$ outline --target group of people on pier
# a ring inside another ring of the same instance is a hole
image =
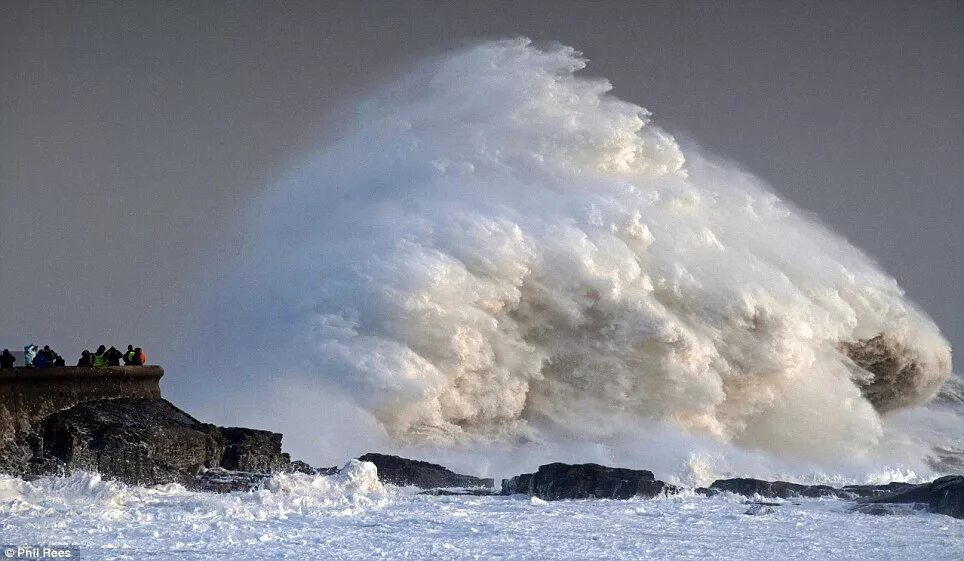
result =
[[[127,352],[123,353],[111,345],[109,349],[101,344],[94,353],[84,349],[76,367],[96,367],[121,366],[122,361],[124,366],[144,366],[147,362],[146,355],[140,347],[127,346]],[[65,359],[46,345],[42,349],[33,344],[29,344],[24,347],[23,359],[25,366],[38,368],[57,367],[66,367]],[[7,348],[0,355],[0,368],[13,368],[16,364],[16,358]]]

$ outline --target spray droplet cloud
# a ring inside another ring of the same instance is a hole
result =
[[[649,111],[611,95],[608,81],[579,74],[588,62],[570,47],[534,47],[527,39],[485,42],[426,62],[364,104],[352,129],[259,201],[259,255],[243,286],[262,295],[257,337],[294,340],[300,376],[341,388],[399,441],[443,445],[468,442],[603,438],[636,422],[661,422],[722,441],[778,453],[818,456],[871,450],[882,436],[882,412],[930,400],[950,373],[950,350],[935,324],[908,301],[895,280],[842,238],[792,208],[751,175],[685,146],[652,122]]]

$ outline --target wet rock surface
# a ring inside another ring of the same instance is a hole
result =
[[[913,348],[894,335],[881,334],[871,338],[840,344],[841,351],[851,359],[857,368],[852,378],[867,400],[881,413],[924,403],[937,394],[941,386],[950,376],[950,358],[932,365],[921,358]]]
[[[5,444],[0,456],[0,470],[25,477],[62,474],[78,470],[97,472],[108,478],[136,485],[150,485],[177,482],[193,488],[209,488],[213,490],[233,490],[252,487],[262,479],[254,476],[293,469],[287,454],[281,452],[281,434],[235,427],[225,428],[201,422],[163,399],[120,398],[85,402],[47,416],[34,424],[31,431]],[[229,485],[215,477],[216,470],[233,473],[248,473],[250,482]]]
[[[501,494],[494,489],[480,488],[465,488],[455,489],[437,488],[423,491],[418,494],[422,495],[443,496],[497,496]]]
[[[326,476],[338,473],[339,469],[338,467],[327,467],[315,468],[304,462],[299,460],[295,460],[290,463],[285,471],[289,473],[301,473],[311,475],[322,475]]]
[[[627,499],[635,497],[651,498],[663,494],[671,494],[678,491],[675,487],[655,479],[652,471],[609,467],[596,464],[573,464],[553,463],[541,466],[535,473],[522,474],[503,481],[502,494],[507,495],[520,493],[546,500],[581,499]]]
[[[929,483],[917,484],[894,482],[882,485],[853,485],[837,488],[821,485],[805,485],[779,481],[772,482],[763,480],[743,478],[717,480],[708,488],[696,488],[696,493],[711,496],[722,492],[730,492],[750,497],[755,496],[786,499],[800,497],[835,497],[848,500],[856,500],[859,504],[852,510],[867,514],[906,514],[921,510],[952,516],[956,518],[964,518],[964,475],[944,476]],[[892,505],[905,505],[898,508]]]
[[[850,509],[851,512],[876,516],[904,516],[918,514],[922,512],[927,512],[928,508],[926,504],[914,503],[906,504],[859,504]]]
[[[270,478],[271,474],[227,470],[222,468],[207,470],[189,480],[187,486],[194,490],[220,493],[241,492],[249,492],[263,488]]]
[[[780,499],[834,497],[851,500],[889,496],[895,493],[917,487],[917,485],[899,482],[877,485],[850,485],[839,488],[823,485],[809,485],[780,481],[770,481],[748,478],[734,478],[714,481],[709,488],[697,488],[694,492],[707,496],[713,496],[721,492],[729,492],[749,497],[780,498]]]
[[[729,492],[749,497],[758,496],[768,498],[777,498],[786,499],[796,497],[806,497],[811,498],[833,496],[843,496],[843,491],[826,485],[806,485],[780,481],[773,482],[749,478],[734,478],[714,481],[708,490],[704,488],[696,490],[707,495],[714,495],[713,491],[720,492]]]
[[[290,456],[282,451],[282,437],[280,433],[237,427],[220,427],[219,431],[225,442],[225,447],[220,466],[229,470],[266,473],[287,470],[291,463]]]
[[[964,476],[958,475],[953,475],[939,478],[931,482],[917,485],[909,485],[895,492],[875,497],[862,498],[859,502],[865,505],[898,504],[924,504],[929,512],[947,515],[955,518],[964,519]]]
[[[469,488],[476,487],[491,488],[494,484],[493,479],[481,478],[473,476],[458,474],[440,465],[417,460],[408,459],[397,456],[374,453],[369,453],[357,458],[361,461],[373,463],[377,468],[379,480],[383,482],[401,486],[414,486],[424,489],[463,487]]]
[[[774,513],[774,509],[772,506],[761,504],[752,504],[744,513],[745,515],[758,516],[762,516]]]
[[[49,474],[52,468],[61,471],[85,470],[100,473],[108,477],[132,484],[187,483],[204,469],[220,466],[225,443],[216,426],[200,422],[165,400],[124,399],[91,401],[48,416],[40,421],[31,435],[33,441],[32,474]]]
[[[842,487],[839,494],[842,498],[855,498],[876,497],[885,495],[908,488],[913,486],[913,484],[900,482],[891,482],[891,483],[880,485],[850,485]]]

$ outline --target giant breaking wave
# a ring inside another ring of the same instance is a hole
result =
[[[593,441],[640,423],[663,423],[725,442],[780,453],[857,453],[874,448],[883,434],[882,414],[930,400],[950,374],[950,349],[936,326],[906,299],[897,283],[848,242],[794,210],[755,178],[731,165],[711,161],[653,124],[647,110],[612,96],[608,81],[580,75],[587,61],[570,47],[535,48],[527,39],[486,42],[427,62],[364,104],[354,127],[258,202],[259,240],[255,265],[242,282],[245,293],[258,293],[256,329],[259,339],[284,345],[278,356],[294,351],[301,361],[283,361],[306,378],[344,390],[397,440],[416,443],[519,442],[560,437]]]

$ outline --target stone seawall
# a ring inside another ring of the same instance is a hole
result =
[[[83,368],[76,367],[58,368],[24,368],[0,369],[0,440],[9,439],[30,428],[34,422],[48,415],[84,402],[112,398],[136,398],[161,399],[159,382],[164,373],[160,366],[115,367]]]

